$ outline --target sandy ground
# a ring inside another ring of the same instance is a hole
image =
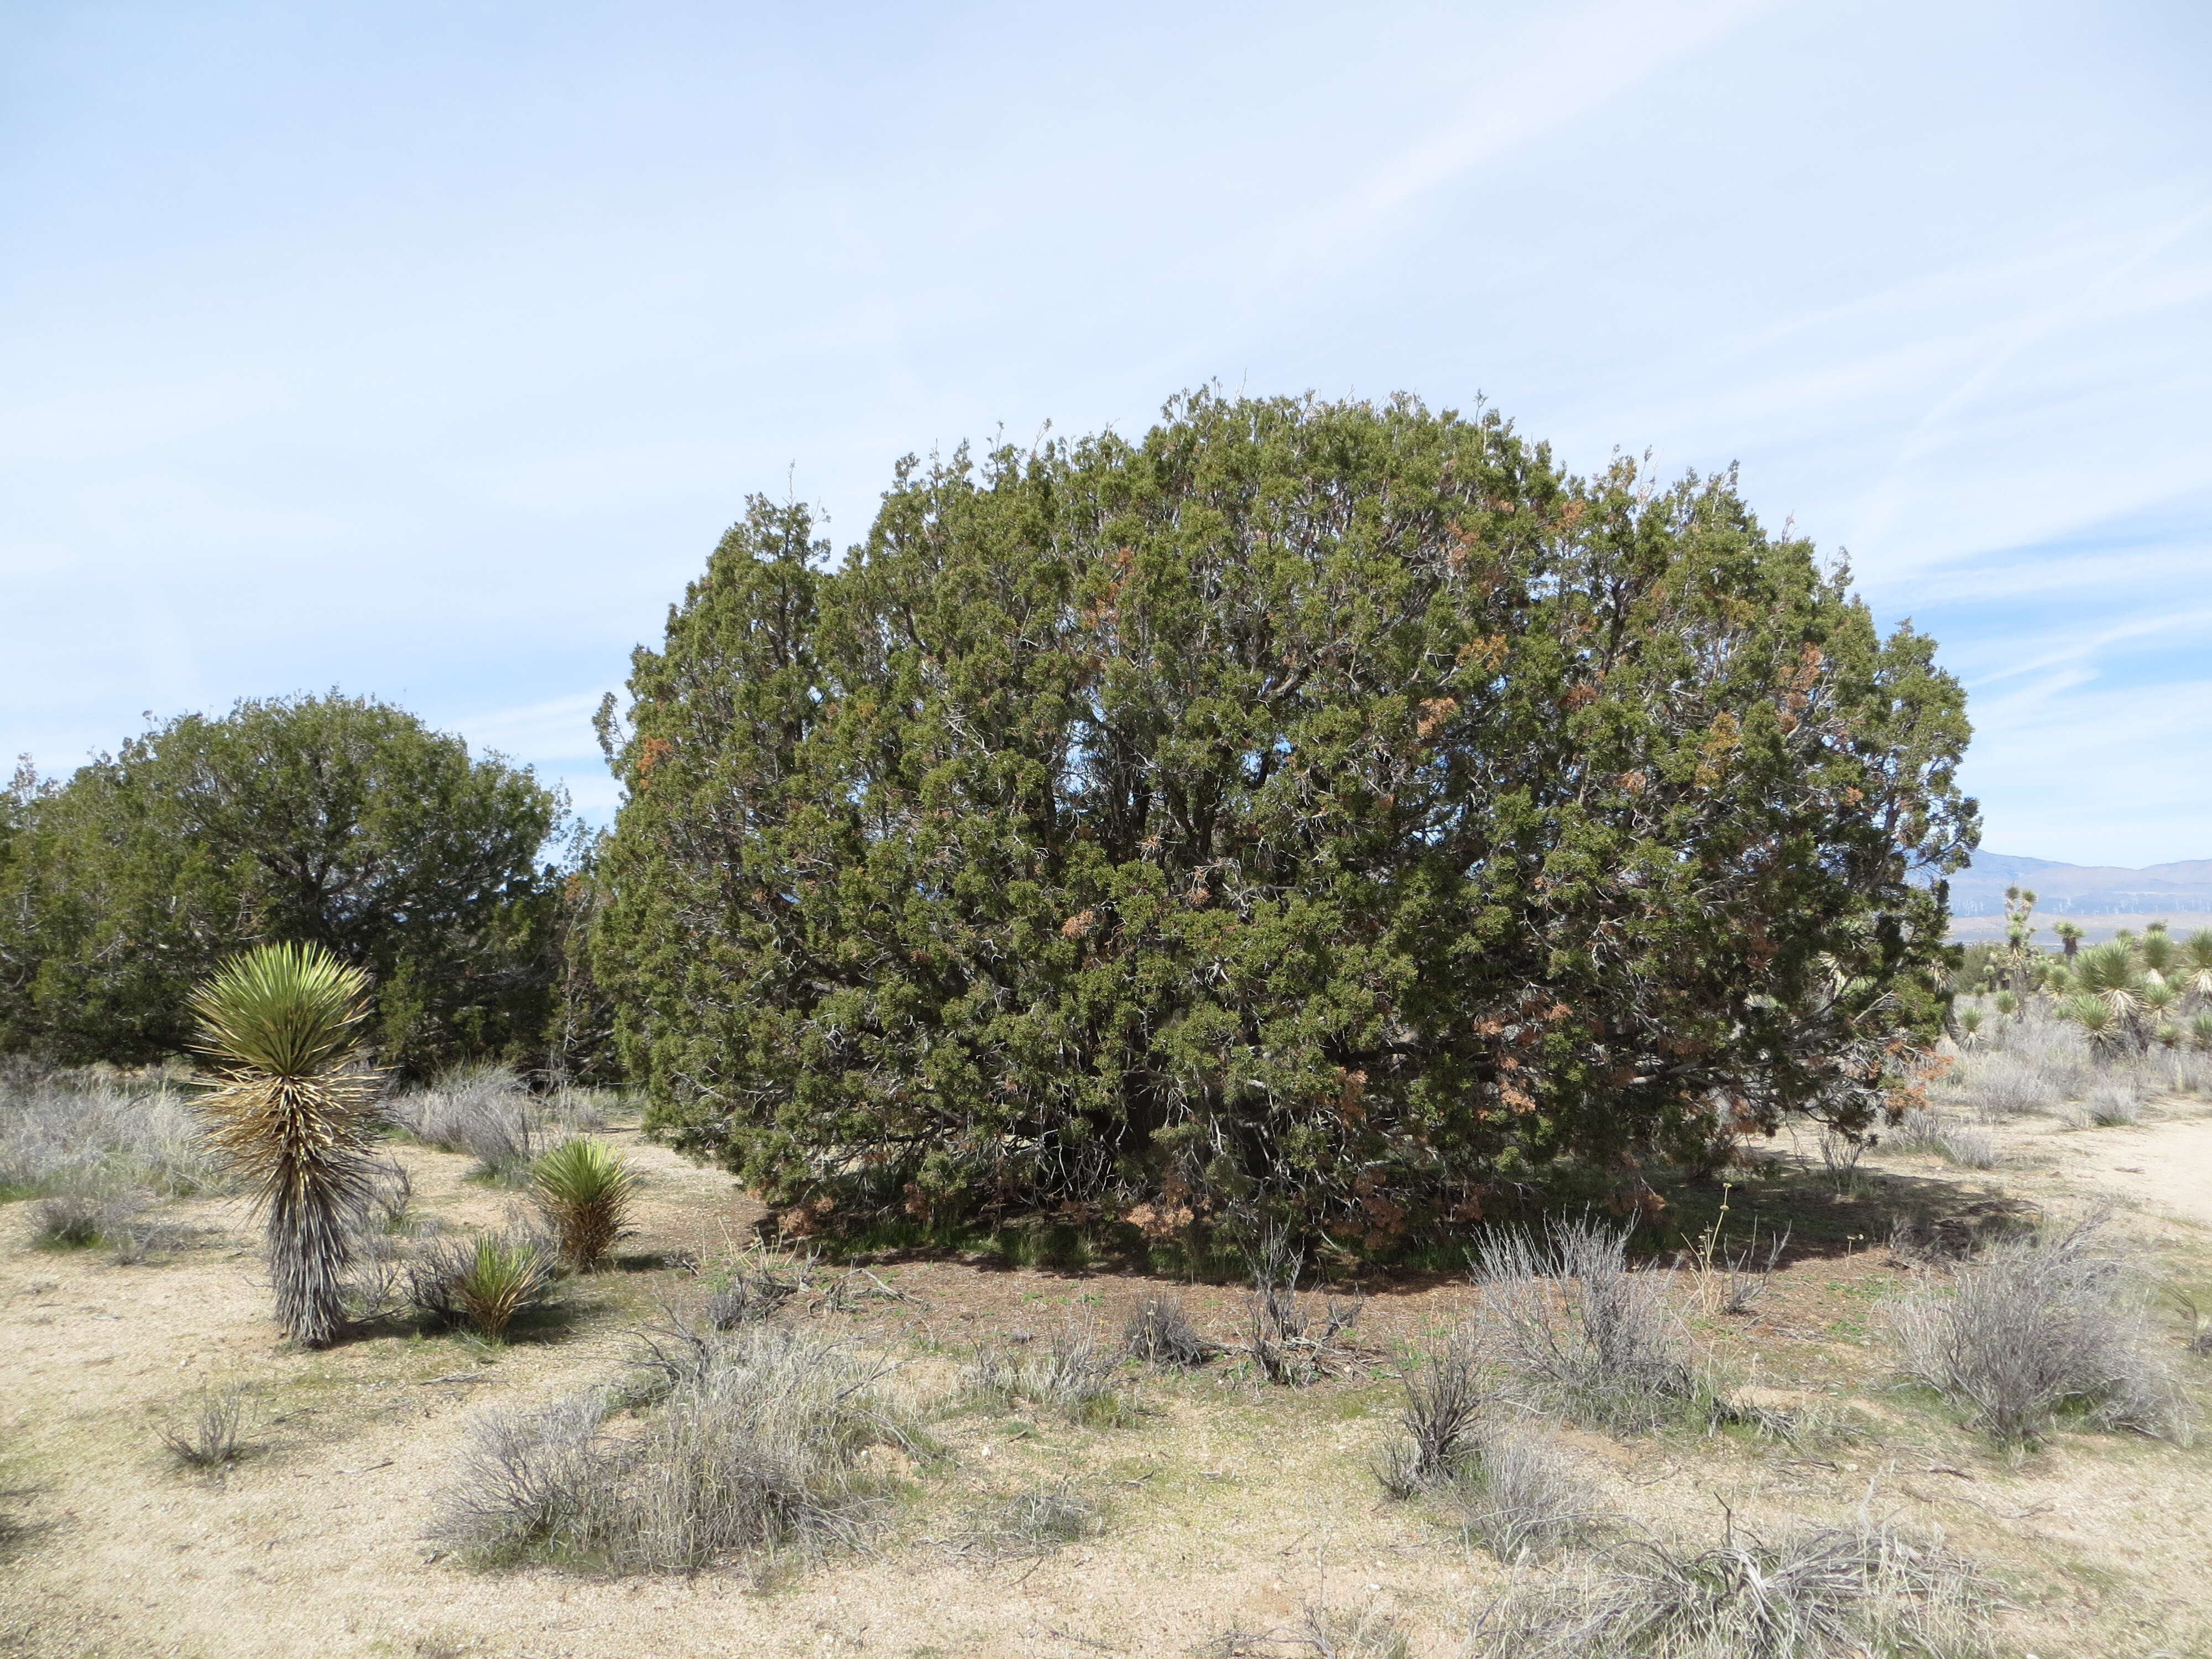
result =
[[[613,1376],[655,1300],[698,1297],[686,1261],[732,1248],[758,1212],[725,1177],[621,1136],[650,1179],[625,1267],[581,1281],[561,1323],[489,1356],[451,1336],[381,1335],[303,1355],[277,1340],[240,1206],[225,1200],[167,1206],[208,1241],[149,1266],[23,1249],[27,1206],[0,1206],[0,1403],[9,1510],[30,1528],[0,1573],[0,1652],[31,1656],[627,1656],[1180,1654],[1225,1627],[1284,1627],[1310,1604],[1399,1620],[1416,1655],[1447,1655],[1504,1575],[1429,1506],[1384,1501],[1370,1471],[1395,1419],[1389,1350],[1468,1307],[1464,1285],[1381,1285],[1361,1321],[1369,1365],[1311,1390],[1262,1390],[1227,1366],[1140,1384],[1141,1419],[1119,1430],[957,1407],[956,1366],[981,1339],[1089,1318],[1111,1329],[1149,1283],[1129,1276],[998,1270],[941,1260],[877,1267],[900,1295],[808,1315],[905,1358],[904,1387],[944,1407],[934,1428],[950,1451],[872,1549],[801,1565],[766,1582],[746,1563],[687,1577],[615,1578],[464,1568],[424,1539],[475,1410],[539,1402]],[[1843,1249],[1802,1255],[1747,1320],[1692,1319],[1715,1376],[1779,1403],[1860,1401],[1865,1413],[1850,1436],[1796,1446],[1735,1436],[1565,1437],[1626,1528],[1697,1542],[1717,1537],[1722,1518],[1769,1529],[1874,1509],[1948,1535],[1996,1573],[2011,1600],[1999,1652],[2075,1656],[2212,1653],[2212,1544],[2206,1452],[2108,1435],[2069,1435],[2027,1461],[1996,1458],[1939,1413],[1885,1393],[1874,1307],[1917,1276],[1852,1234]],[[2212,1283],[2211,1120],[2176,1115],[2137,1129],[2060,1133],[2039,1121],[2006,1128],[2006,1165],[1992,1176],[1913,1167],[1915,1180],[1976,1193],[2016,1186],[2050,1206],[2116,1190],[2178,1274]],[[1042,1478],[1074,1478],[1111,1505],[1103,1535],[1037,1560],[979,1561],[947,1543],[974,1504]],[[154,1430],[207,1382],[251,1382],[261,1413],[255,1452],[218,1477],[177,1472]],[[465,1158],[403,1147],[424,1209],[455,1226],[495,1224],[508,1198],[462,1182]],[[1240,1306],[1232,1288],[1194,1287],[1193,1310],[1227,1338]]]
[[[2154,1212],[2212,1230],[2212,1117],[2066,1132],[2038,1124],[2035,1130],[2016,1136],[2013,1143],[2022,1151],[2049,1158],[2060,1182],[2105,1194]]]

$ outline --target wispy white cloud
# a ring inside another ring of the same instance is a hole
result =
[[[437,722],[465,732],[477,749],[504,753],[515,757],[566,762],[586,760],[599,763],[592,720],[605,694],[604,690],[568,695],[520,706],[483,711],[459,712]]]
[[[1578,8],[1540,8],[1531,21],[1483,53],[1484,69],[1455,117],[1365,171],[1352,185],[1294,222],[1273,253],[1278,273],[1322,261],[1366,257],[1390,220],[1418,201],[1544,134],[1570,126],[1684,58],[1700,52],[1774,3],[1774,0],[1601,0]]]
[[[2139,614],[2101,627],[2069,630],[2029,647],[2029,653],[2002,668],[1982,675],[1970,684],[1977,690],[2021,676],[2038,673],[2043,670],[2094,660],[2117,645],[2154,639],[2161,635],[2201,634],[2212,635],[2212,608],[2197,607]]]

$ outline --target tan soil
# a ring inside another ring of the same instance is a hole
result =
[[[1306,1391],[1261,1390],[1225,1365],[1141,1385],[1147,1413],[1131,1428],[1084,1430],[1045,1416],[953,1411],[934,1428],[951,1452],[870,1553],[830,1556],[765,1583],[744,1564],[689,1577],[621,1578],[465,1569],[423,1541],[438,1491],[454,1471],[471,1409],[543,1401],[618,1371],[634,1330],[661,1297],[696,1301],[699,1282],[681,1263],[733,1249],[759,1212],[725,1176],[622,1135],[649,1179],[625,1267],[580,1282],[562,1322],[485,1359],[451,1336],[374,1335],[318,1355],[289,1351],[276,1336],[242,1207],[228,1200],[170,1204],[166,1218],[210,1230],[207,1243],[144,1267],[24,1249],[27,1206],[0,1206],[0,1419],[12,1456],[5,1506],[32,1528],[0,1576],[0,1652],[39,1656],[625,1656],[1178,1654],[1225,1626],[1284,1626],[1310,1602],[1400,1616],[1419,1655],[1446,1655],[1504,1575],[1426,1505],[1384,1502],[1370,1469],[1394,1427],[1396,1392],[1382,1363],[1394,1342],[1447,1322],[1471,1297],[1451,1282],[1379,1285],[1359,1327],[1370,1366]],[[2063,1435],[2051,1449],[2008,1464],[1925,1404],[1886,1391],[1872,1307],[1917,1273],[1888,1261],[1877,1237],[1793,1261],[1747,1319],[1691,1318],[1716,1374],[1771,1407],[1859,1407],[1856,1436],[1787,1443],[1684,1431],[1626,1441],[1569,1433],[1611,1504],[1637,1526],[1692,1542],[1717,1537],[1723,1512],[1765,1530],[1851,1515],[1862,1502],[1917,1526],[1935,1523],[1998,1574],[2014,1601],[2000,1651],[2075,1656],[2212,1651],[2212,1548],[2205,1452],[2106,1435]],[[942,1399],[976,1340],[1089,1317],[1110,1329],[1153,1284],[1131,1275],[1014,1271],[931,1260],[874,1268],[904,1296],[805,1314],[906,1356],[909,1386]],[[2174,1121],[2134,1131],[2007,1131],[2021,1185],[2048,1205],[2101,1188],[2113,1164],[2143,1165],[2142,1200],[2203,1222],[2202,1187],[2147,1174],[2207,1156],[2209,1123]],[[1069,1474],[1112,1501],[1105,1534],[1040,1560],[976,1561],[943,1542],[981,1498]],[[220,1478],[175,1473],[154,1436],[159,1417],[228,1378],[253,1383],[264,1416],[259,1450]],[[421,1208],[459,1226],[495,1225],[511,1199],[462,1182],[463,1158],[407,1146]],[[1198,1286],[1190,1303],[1217,1337],[1234,1339],[1240,1304],[1232,1289]],[[2163,1244],[2171,1270],[2204,1282],[2212,1258],[2197,1226]],[[1913,1179],[1982,1193],[1996,1178],[1913,1168]],[[2156,1206],[2138,1219],[2161,1238],[2172,1229]]]

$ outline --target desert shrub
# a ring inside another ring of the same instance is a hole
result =
[[[219,1468],[236,1460],[244,1449],[249,1425],[250,1394],[244,1385],[234,1383],[222,1388],[204,1388],[190,1409],[173,1414],[156,1428],[161,1443],[180,1465],[200,1468]]]
[[[1935,1149],[1941,1157],[1962,1168],[1985,1171],[1995,1167],[1998,1157],[1996,1139],[1987,1129],[1955,1122],[1948,1122]]]
[[[1404,1400],[1401,1415],[1401,1435],[1387,1447],[1379,1475],[1387,1493],[1402,1498],[1453,1480],[1474,1451],[1485,1416],[1495,1404],[1495,1387],[1486,1375],[1481,1355],[1471,1333],[1462,1328],[1429,1347],[1401,1370]]]
[[[599,1435],[608,1402],[596,1393],[579,1393],[536,1410],[491,1410],[474,1413],[468,1423],[469,1443],[458,1477],[441,1493],[432,1534],[480,1559],[500,1562],[588,1531],[598,1512],[605,1507],[612,1455]]]
[[[1857,1177],[1857,1166],[1874,1138],[1865,1134],[1832,1124],[1822,1125],[1816,1144],[1826,1174],[1838,1192],[1848,1193],[1855,1188]]]
[[[1940,1216],[1902,1215],[1893,1221],[1888,1250],[1891,1265],[1952,1264],[1979,1255],[1996,1244],[2030,1238],[2037,1232],[2041,1212],[2032,1204],[2015,1199],[1977,1200]]]
[[[539,1157],[532,1166],[531,1179],[535,1203],[558,1237],[562,1259],[573,1271],[586,1271],[594,1267],[617,1239],[628,1231],[627,1217],[639,1182],[635,1170],[601,1140],[578,1136],[563,1142]]]
[[[500,1341],[520,1313],[544,1304],[554,1276],[555,1254],[545,1240],[526,1231],[510,1230],[465,1240],[438,1240],[407,1265],[408,1296],[414,1307],[447,1324],[465,1325],[491,1341]]]
[[[1534,1393],[1537,1402],[1596,1425],[1619,1430],[1640,1430],[1680,1413],[1697,1401],[1700,1391],[1683,1353],[1678,1322],[1667,1303],[1661,1273],[1632,1269],[1626,1258],[1631,1228],[1584,1217],[1549,1219],[1540,1237],[1518,1227],[1493,1230],[1477,1245],[1475,1265],[1491,1351],[1506,1370]]]
[[[52,1194],[39,1200],[33,1209],[33,1242],[36,1247],[57,1249],[86,1249],[110,1242],[143,1203],[138,1195],[78,1190]]]
[[[1887,1143],[1893,1150],[1911,1152],[1931,1153],[1936,1151],[1943,1120],[1940,1114],[1921,1109],[1908,1109],[1888,1134]]]
[[[1943,1085],[1943,1092],[1984,1121],[1999,1121],[2020,1115],[2052,1111],[2087,1090],[2096,1070],[2085,1038],[2079,1027],[2032,1013],[2017,1022],[2000,1021],[1989,1042],[1959,1058]]]
[[[812,1256],[777,1252],[757,1246],[724,1261],[714,1269],[706,1307],[708,1322],[722,1331],[772,1317],[811,1284],[817,1263]]]
[[[562,1085],[539,1097],[538,1105],[546,1123],[574,1135],[602,1133],[608,1126],[608,1097],[606,1092],[598,1089]]]
[[[1567,1454],[1534,1426],[1521,1422],[1486,1423],[1473,1437],[1469,1455],[1458,1460],[1448,1492],[1456,1505],[1466,1533],[1504,1563],[1516,1563],[1548,1555],[1587,1535],[1604,1517],[1592,1488]]]
[[[204,1236],[201,1229],[135,1215],[108,1228],[104,1236],[112,1261],[120,1267],[143,1265],[198,1243]]]
[[[1913,1293],[1889,1305],[1890,1324],[1905,1374],[1972,1407],[1979,1426],[2002,1443],[2033,1443],[2047,1432],[2063,1412],[2076,1412],[2091,1422],[2171,1439],[2186,1438],[2191,1425],[2186,1403],[2157,1347],[2145,1286],[2098,1216],[2067,1231],[1996,1246],[1955,1270],[1948,1290]]]
[[[900,469],[865,544],[836,563],[806,507],[753,500],[633,671],[627,722],[606,717],[626,797],[599,866],[607,897],[590,936],[629,1073],[647,1087],[648,1126],[723,1158],[769,1199],[825,1224],[957,1230],[1014,1213],[1176,1214],[1206,1230],[1249,1199],[1357,1248],[1451,1232],[1499,1169],[1571,1152],[1600,1160],[1710,1148],[1721,1103],[1766,1126],[1802,1104],[1859,1123],[1881,1109],[1893,1048],[1941,1030],[1943,897],[1912,873],[1957,867],[1976,832],[1954,773],[1966,738],[1960,689],[1910,629],[1888,636],[1806,542],[1765,534],[1724,478],[1650,489],[1628,461],[1577,481],[1493,414],[1198,394],[1176,400],[1156,429]]]
[[[2133,1079],[2112,1079],[2095,1085],[2079,1105],[2069,1109],[2065,1115],[2070,1127],[2136,1126],[2142,1121],[2143,1108],[2137,1085]]]
[[[1747,1534],[1694,1554],[1656,1541],[1626,1544],[1611,1553],[1595,1574],[1565,1581],[1520,1580],[1479,1617],[1465,1652],[1468,1659],[1863,1659],[1869,1654],[1962,1655],[1972,1646],[1981,1596],[1976,1574],[1938,1543],[1917,1540],[1888,1526],[1863,1522],[1854,1526],[1805,1529],[1771,1545]]]
[[[1285,1233],[1270,1230],[1248,1258],[1252,1286],[1249,1300],[1247,1352],[1267,1382],[1285,1386],[1306,1386],[1333,1372],[1341,1358],[1339,1343],[1356,1325],[1364,1304],[1358,1295],[1346,1304],[1324,1297],[1317,1317],[1312,1298],[1300,1297],[1297,1288],[1304,1267],[1304,1250],[1292,1245]]]
[[[42,1073],[23,1066],[0,1079],[0,1195],[23,1195],[137,1186],[167,1196],[224,1190],[229,1183],[228,1173],[207,1146],[179,1091],[166,1078],[147,1081],[81,1073]]]
[[[417,1139],[442,1150],[466,1154],[476,1159],[475,1177],[513,1186],[524,1185],[543,1137],[540,1110],[509,1066],[480,1065],[442,1074],[431,1087],[396,1099],[387,1106],[387,1116]]]
[[[969,1514],[953,1541],[963,1553],[996,1557],[1036,1557],[1051,1553],[1067,1545],[1099,1536],[1108,1519],[1104,1504],[1070,1480],[1036,1484],[1005,1499]]]
[[[471,1449],[440,1505],[434,1534],[470,1555],[500,1561],[529,1558],[588,1561],[627,1572],[693,1571],[737,1555],[856,1541],[879,1507],[885,1480],[862,1457],[873,1446],[918,1451],[923,1446],[908,1416],[883,1395],[884,1367],[819,1334],[754,1325],[714,1342],[709,1360],[620,1436],[606,1432],[605,1396],[580,1396],[539,1413],[486,1413],[471,1422]]]
[[[386,1237],[408,1237],[422,1230],[422,1219],[412,1211],[414,1194],[411,1175],[398,1159],[386,1157],[374,1161],[359,1221],[367,1232]]]
[[[1181,1297],[1152,1293],[1145,1297],[1132,1312],[1124,1328],[1123,1350],[1129,1357],[1144,1364],[1163,1367],[1189,1367],[1200,1365],[1218,1351],[1217,1346],[1201,1335],[1191,1322]]]

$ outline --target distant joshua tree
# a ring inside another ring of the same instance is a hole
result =
[[[2063,944],[2065,961],[2069,968],[2075,962],[2083,932],[2082,928],[2073,921],[2062,920],[2054,925],[2054,932]]]
[[[2038,895],[2014,884],[2006,889],[2007,946],[1995,958],[2015,1002],[2010,1015],[2016,1020],[2024,1018],[2027,995],[2038,986],[2038,956],[2031,942],[2035,929],[2029,921]]]

